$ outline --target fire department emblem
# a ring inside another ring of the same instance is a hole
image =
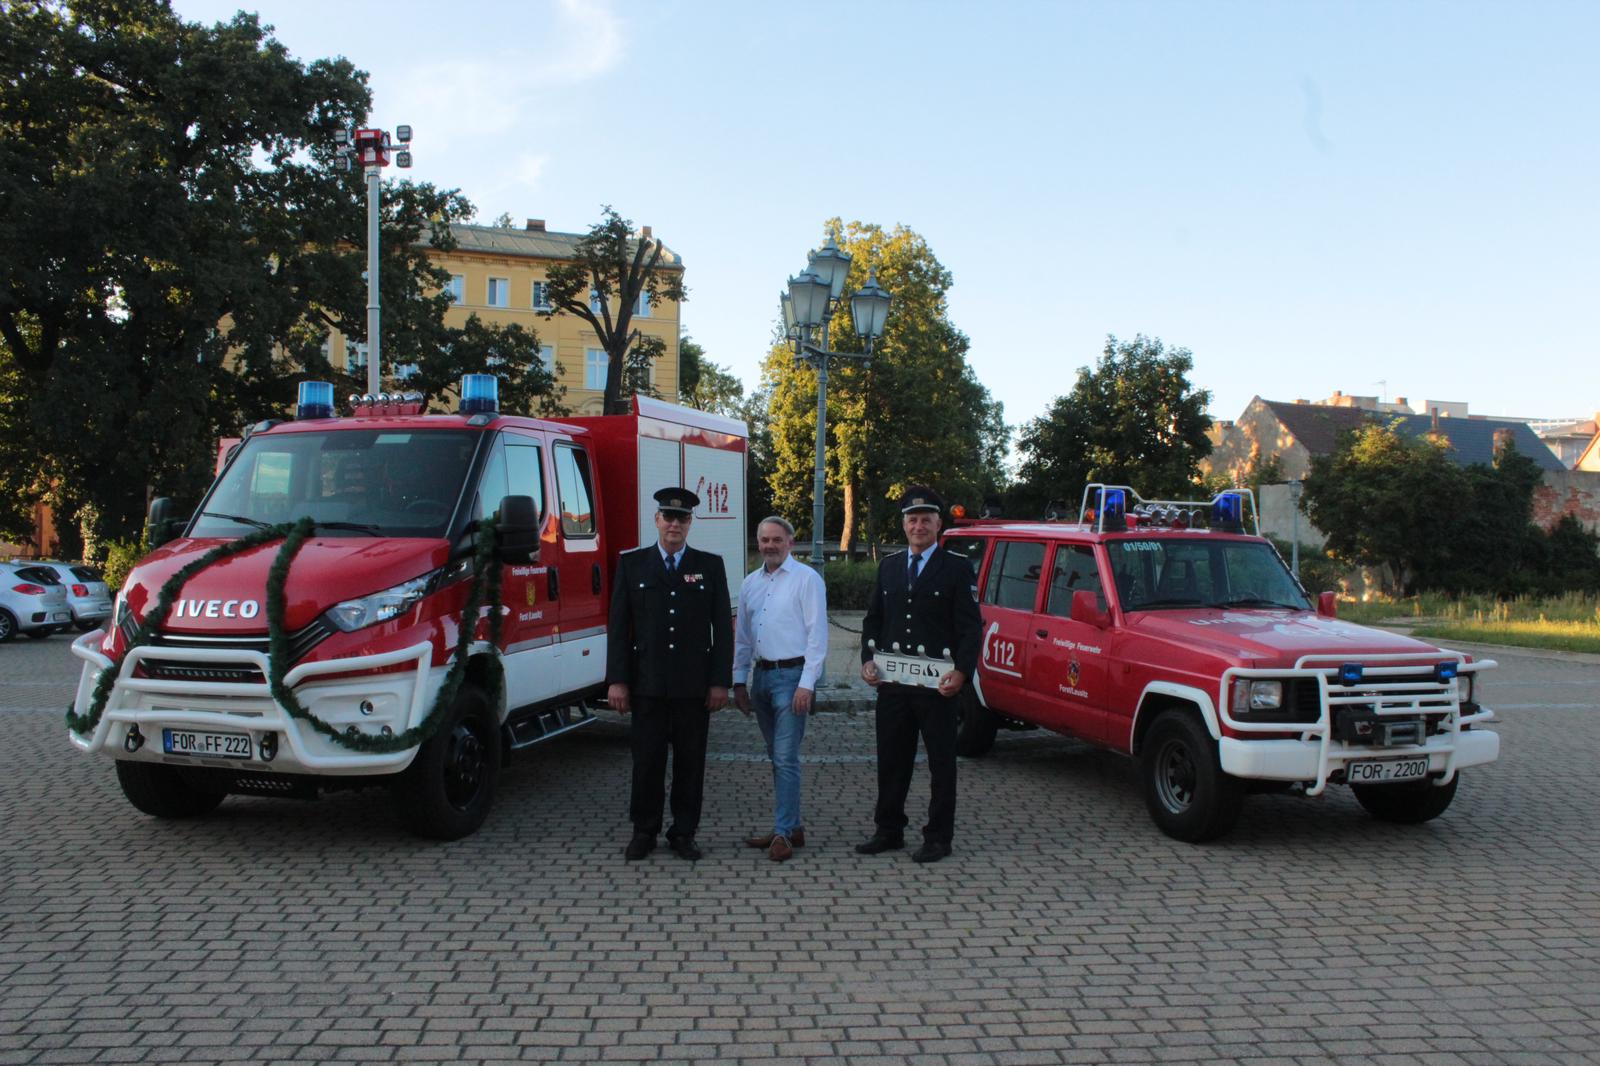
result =
[[[1076,689],[1079,684],[1081,669],[1080,664],[1075,658],[1069,662],[1068,673],[1068,681],[1070,687]]]
[[[527,605],[531,607],[535,605],[537,600],[537,591],[536,586],[533,582],[529,582],[526,586],[526,595]]]

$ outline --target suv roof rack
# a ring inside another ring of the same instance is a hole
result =
[[[1228,489],[1207,500],[1145,499],[1129,486],[1091,483],[1085,487],[1080,506],[1077,523],[1090,526],[1096,532],[1119,531],[1129,527],[1128,516],[1132,516],[1143,526],[1174,528],[1205,528],[1222,532],[1245,532],[1245,507],[1248,503],[1249,518],[1254,534],[1260,536],[1259,514],[1253,492],[1248,489]]]

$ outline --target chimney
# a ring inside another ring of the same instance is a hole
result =
[[[1439,408],[1436,406],[1431,409],[1431,431],[1437,433],[1439,429]]]
[[[1396,406],[1401,407],[1409,407],[1409,406],[1406,396],[1397,396],[1395,402]]]
[[[526,231],[543,232],[546,230],[546,224],[544,219],[536,219],[530,218],[526,220],[525,227]]]
[[[652,239],[652,227],[647,225],[642,227],[641,234],[642,232],[642,238],[647,241]]]
[[[1337,399],[1343,396],[1342,391],[1340,390],[1334,390],[1333,397]]]

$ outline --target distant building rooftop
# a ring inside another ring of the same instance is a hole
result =
[[[578,243],[585,235],[545,230],[541,220],[530,220],[524,229],[456,223],[449,228],[461,251],[561,260],[572,258]],[[683,259],[664,244],[661,267],[683,268]],[[651,239],[650,227],[643,227],[642,236]],[[429,243],[424,233],[423,244]]]
[[[1493,464],[1496,436],[1501,431],[1508,432],[1518,452],[1534,460],[1541,469],[1557,471],[1567,468],[1525,422],[1474,417],[1439,417],[1436,422],[1431,416],[1389,414],[1353,407],[1271,401],[1263,401],[1278,419],[1313,456],[1333,452],[1341,432],[1358,428],[1370,421],[1394,425],[1407,436],[1421,437],[1435,430],[1450,442],[1455,460],[1463,465]]]

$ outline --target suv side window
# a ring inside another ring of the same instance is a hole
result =
[[[995,558],[990,567],[984,602],[999,607],[1031,612],[1034,608],[1039,581],[1043,568],[1045,547],[1044,543],[1035,541],[1005,541],[995,545]]]
[[[1064,618],[1070,617],[1073,592],[1081,590],[1092,591],[1103,600],[1097,561],[1091,547],[1077,545],[1059,545],[1056,551],[1047,607],[1048,614]]]
[[[506,473],[511,494],[532,496],[536,512],[541,518],[544,514],[544,489],[540,447],[537,443],[516,437],[509,439],[505,452]]]
[[[557,486],[560,504],[562,533],[568,537],[590,537],[596,535],[596,519],[593,508],[589,466],[586,453],[581,448],[568,444],[560,444],[555,450]]]
[[[503,440],[496,440],[479,481],[477,519],[491,517],[499,507],[504,496],[509,494],[508,490],[506,466],[506,450]]]

